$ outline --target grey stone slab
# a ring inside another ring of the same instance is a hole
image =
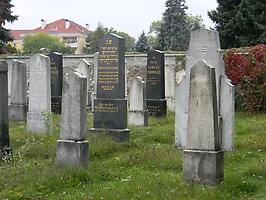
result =
[[[148,126],[148,113],[147,109],[146,111],[131,111],[131,109],[128,113],[128,123],[129,125],[138,126]]]
[[[59,165],[69,166],[76,167],[87,167],[88,165],[88,154],[89,142],[86,140],[82,141],[64,140],[57,140],[56,160]]]
[[[27,109],[28,109],[27,102],[27,74],[26,63],[19,61],[15,60],[12,62],[11,69],[11,93],[10,97],[9,114],[9,118],[10,120],[19,121],[26,121]]]
[[[9,149],[10,142],[9,139],[9,126],[8,107],[8,65],[6,61],[4,61],[0,60],[0,149],[2,156],[5,149]]]
[[[203,61],[199,61],[198,63],[191,68],[190,77],[189,101],[188,110],[188,121],[187,140],[186,149],[201,150],[218,150],[221,148],[221,144],[218,128],[218,123],[217,100],[216,88],[215,73],[215,68],[208,65]]]
[[[224,176],[224,153],[221,151],[204,151],[188,150],[184,150],[183,167],[183,175],[185,180],[189,182],[195,182],[203,184],[210,185],[214,186],[218,184],[223,180]]]
[[[186,89],[185,71],[183,70],[176,74],[176,78],[175,97],[175,142],[175,146],[180,149],[184,149],[186,147],[187,131],[187,113],[185,109],[185,106],[187,102],[184,94]]]
[[[41,54],[37,54],[32,56],[30,61],[29,88],[29,110],[27,114],[27,127],[29,132],[33,132],[41,134],[43,133],[52,134],[52,126],[51,103],[51,83],[50,64],[49,57],[45,56]]]
[[[167,107],[170,111],[175,112],[175,66],[169,65],[171,66],[167,65],[165,67],[165,97],[167,101]]]
[[[235,112],[235,89],[230,80],[224,75],[222,75],[220,81],[221,79],[221,83],[220,85],[221,89],[220,106],[220,113],[222,122],[221,123],[222,143],[222,149],[225,151],[233,151],[234,149],[234,132]]]
[[[61,121],[61,125],[60,138],[64,140],[71,140],[78,141],[85,140],[86,127],[87,123],[87,112],[86,108],[87,102],[87,78],[77,71],[72,68],[64,68],[63,87],[62,106]]]
[[[79,62],[79,63],[77,67],[77,70],[83,75],[87,78],[87,94],[88,92],[87,98],[88,96],[87,101],[87,106],[91,106],[91,91],[92,93],[91,86],[91,78],[92,80],[91,73],[91,66],[89,62],[87,60],[83,59]]]

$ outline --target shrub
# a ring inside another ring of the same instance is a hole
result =
[[[226,73],[236,87],[236,110],[243,110],[255,113],[258,112],[266,112],[266,45],[257,45],[257,46],[241,48],[237,49],[231,49],[227,50],[224,60],[225,60],[225,69]]]

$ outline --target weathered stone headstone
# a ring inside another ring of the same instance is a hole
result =
[[[145,88],[145,84],[141,77],[138,76],[132,80],[129,92],[129,96],[130,102],[128,117],[128,124],[136,126],[147,126],[148,124],[148,113],[146,107]]]
[[[233,142],[234,120],[234,87],[230,83],[225,74],[223,59],[223,54],[220,48],[219,36],[218,32],[204,29],[197,29],[199,30],[192,31],[189,46],[186,57],[186,74],[180,83],[176,87],[176,106],[175,111],[176,121],[175,119],[176,127],[176,146],[182,149],[186,148],[187,126],[188,98],[189,90],[190,70],[192,66],[196,64],[198,60],[205,60],[207,64],[215,68],[216,79],[217,101],[217,106],[219,122],[219,129],[221,132],[220,134],[224,142],[222,145],[222,149],[226,151],[231,151],[234,149]]]
[[[52,52],[49,54],[51,66],[51,94],[52,112],[59,114],[61,113],[61,109],[62,93],[62,89],[63,71],[63,58],[61,53],[53,52]]]
[[[6,61],[0,61],[0,158],[5,157],[7,157],[11,155],[11,150],[9,142],[9,127],[8,108],[8,65]]]
[[[40,134],[45,133],[51,134],[52,133],[51,98],[51,83],[50,64],[49,57],[45,56],[41,54],[37,54],[32,56],[30,60],[29,86],[29,110],[27,114],[27,127],[29,132],[40,133]]]
[[[100,40],[98,71],[97,74],[97,89],[96,98],[94,101],[94,110],[93,129],[90,129],[94,132],[106,132],[117,141],[125,141],[129,140],[130,135],[130,131],[127,127],[127,101],[125,98],[125,83],[126,79],[125,72],[125,52],[124,39],[119,36],[112,34],[108,34]]]
[[[94,54],[94,59],[92,60],[94,60],[93,64],[94,62],[93,71],[93,88],[91,96],[92,102],[92,112],[94,112],[94,100],[96,99],[97,87],[97,76],[98,68],[99,56],[99,52],[98,52]]]
[[[218,113],[215,74],[215,68],[208,66],[204,61],[200,61],[191,68],[190,79],[189,101],[188,108],[188,127],[186,151],[184,149],[184,159],[183,168],[184,178],[188,181],[197,182],[209,185],[215,185],[223,180],[223,151],[221,151],[221,140],[218,125]]]
[[[27,115],[28,106],[27,105],[27,74],[26,63],[16,60],[15,59],[12,63],[11,70],[11,92],[9,110],[9,118],[10,120],[19,121],[26,121]]]
[[[170,65],[171,66],[167,65],[169,66],[165,66],[165,77],[168,77],[165,80],[165,97],[167,101],[167,107],[170,111],[175,112],[175,103],[174,99],[175,95],[175,67]]]
[[[165,91],[165,83],[164,54],[163,52],[156,50],[150,50],[148,53],[147,63],[146,78],[146,103],[148,111],[150,114],[154,114],[158,116],[160,116],[165,115],[167,110],[166,106]]]
[[[81,74],[85,76],[87,79],[87,90],[88,94],[87,97],[88,95],[87,102],[87,106],[91,106],[91,96],[92,92],[91,85],[91,68],[90,64],[87,60],[83,59],[79,62],[79,63],[77,68]]]
[[[88,164],[88,142],[85,137],[87,120],[87,112],[86,108],[87,100],[87,78],[77,71],[72,68],[68,67],[64,69],[63,87],[62,106],[61,123],[60,140],[57,140],[57,150],[56,155],[58,163],[63,165],[78,166],[86,167]]]

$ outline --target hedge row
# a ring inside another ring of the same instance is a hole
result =
[[[226,51],[224,59],[225,63],[225,71],[229,78],[236,87],[236,109],[242,111],[246,111],[254,113],[261,112],[266,112],[266,45],[257,45],[257,46],[241,48],[237,49],[230,49]]]

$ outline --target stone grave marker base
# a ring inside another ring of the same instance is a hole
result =
[[[95,134],[96,135],[105,135],[109,137],[116,142],[123,143],[121,142],[126,142],[130,140],[130,130],[128,129],[105,129],[97,128],[94,128],[90,129],[91,133]]]
[[[86,167],[88,164],[88,154],[89,142],[86,140],[82,141],[64,140],[57,140],[56,160],[59,165],[75,166]]]
[[[27,119],[27,117],[28,105],[18,104],[12,104],[10,105],[9,106],[9,119],[15,121],[26,121]]]
[[[158,116],[162,116],[166,115],[167,111],[167,100],[165,99],[158,99],[160,100],[152,99],[146,99],[146,103],[149,114],[152,115]]]
[[[148,111],[129,111],[128,114],[128,124],[136,126],[148,126]]]
[[[184,150],[183,169],[183,175],[185,180],[189,182],[196,182],[208,185],[216,185],[222,181],[224,172],[223,171],[224,159],[224,155],[223,151],[212,151],[188,150]]]

